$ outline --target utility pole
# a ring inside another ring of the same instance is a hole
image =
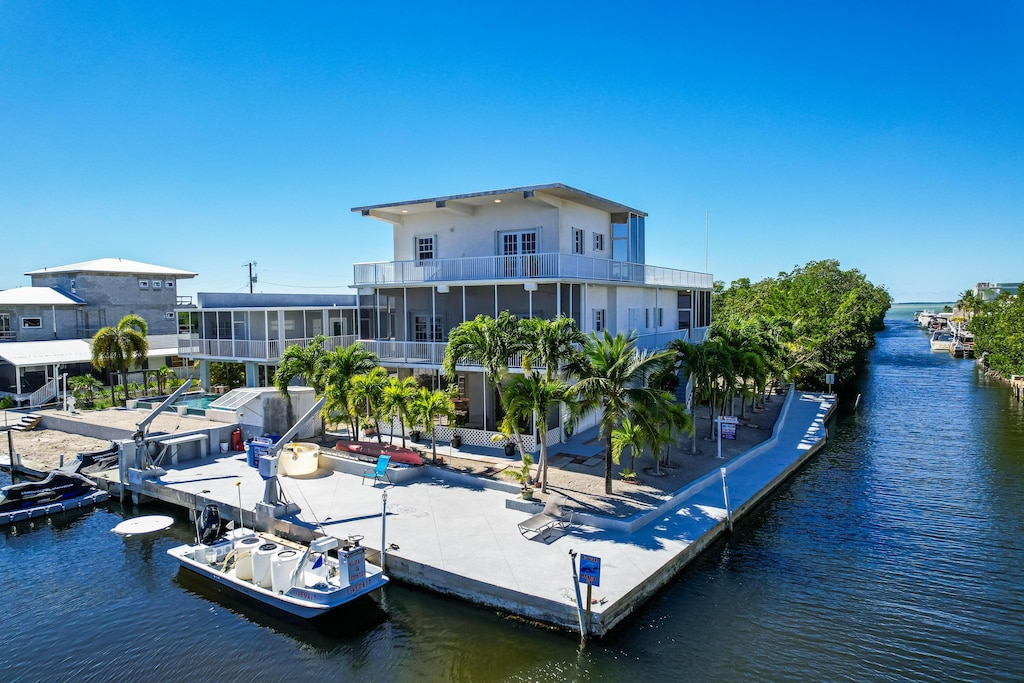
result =
[[[252,294],[253,293],[254,285],[257,281],[257,277],[254,273],[254,267],[259,264],[253,261],[252,261],[247,264],[249,271],[249,293]]]

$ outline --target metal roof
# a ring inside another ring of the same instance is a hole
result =
[[[11,365],[18,367],[44,366],[58,364],[86,363],[92,360],[90,340],[72,339],[70,340],[56,340],[0,343],[0,358]],[[173,339],[175,335],[162,335],[149,338],[151,344],[148,354],[149,358],[178,355],[177,345],[171,347],[156,346],[155,343],[165,344],[168,337]]]
[[[89,261],[61,266],[45,268],[24,273],[29,276],[64,273],[95,273],[149,275],[172,276],[180,278],[191,278],[196,277],[197,273],[124,259],[116,258],[102,258]]]
[[[24,286],[0,291],[0,305],[34,305],[59,306],[82,305],[87,302],[75,295],[67,293],[55,287],[40,287]]]
[[[507,198],[528,199],[535,193],[546,194],[602,210],[612,214],[633,213],[646,217],[647,213],[623,204],[597,196],[561,183],[548,184],[511,188],[464,194],[451,195],[358,207],[351,208],[352,211],[367,215],[381,209],[402,208],[408,211],[445,208],[448,203],[470,207],[484,205]]]

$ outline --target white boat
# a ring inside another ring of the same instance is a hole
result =
[[[350,537],[340,548],[338,539],[326,536],[314,540],[307,546],[245,529],[234,529],[218,537],[220,521],[216,512],[216,532],[210,532],[213,522],[207,506],[197,524],[198,544],[174,547],[167,551],[181,566],[259,601],[299,617],[309,619],[325,614],[383,586],[389,581],[381,569],[366,563],[364,547],[359,544],[361,537]],[[330,556],[328,551],[336,549],[337,557]]]
[[[932,332],[930,340],[930,346],[932,351],[949,351],[953,340],[953,334],[949,330],[941,329],[937,329]]]

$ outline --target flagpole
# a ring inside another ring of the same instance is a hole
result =
[[[706,209],[705,234],[705,273],[709,272],[708,271],[708,241],[709,237],[708,224],[709,226],[708,217],[709,213]]]

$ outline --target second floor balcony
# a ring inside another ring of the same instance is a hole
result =
[[[561,253],[545,253],[504,256],[489,256],[364,263],[354,264],[354,286],[400,286],[404,285],[510,281],[532,279],[569,280],[588,282],[628,283],[688,289],[711,289],[714,284],[712,274]]]
[[[194,333],[185,333],[178,336],[178,355],[185,358],[236,362],[253,361],[264,363],[278,363],[284,349],[292,345],[308,346],[315,337],[287,339],[255,340],[251,339],[205,339]],[[349,346],[357,340],[355,335],[327,336],[323,349],[330,351]]]

